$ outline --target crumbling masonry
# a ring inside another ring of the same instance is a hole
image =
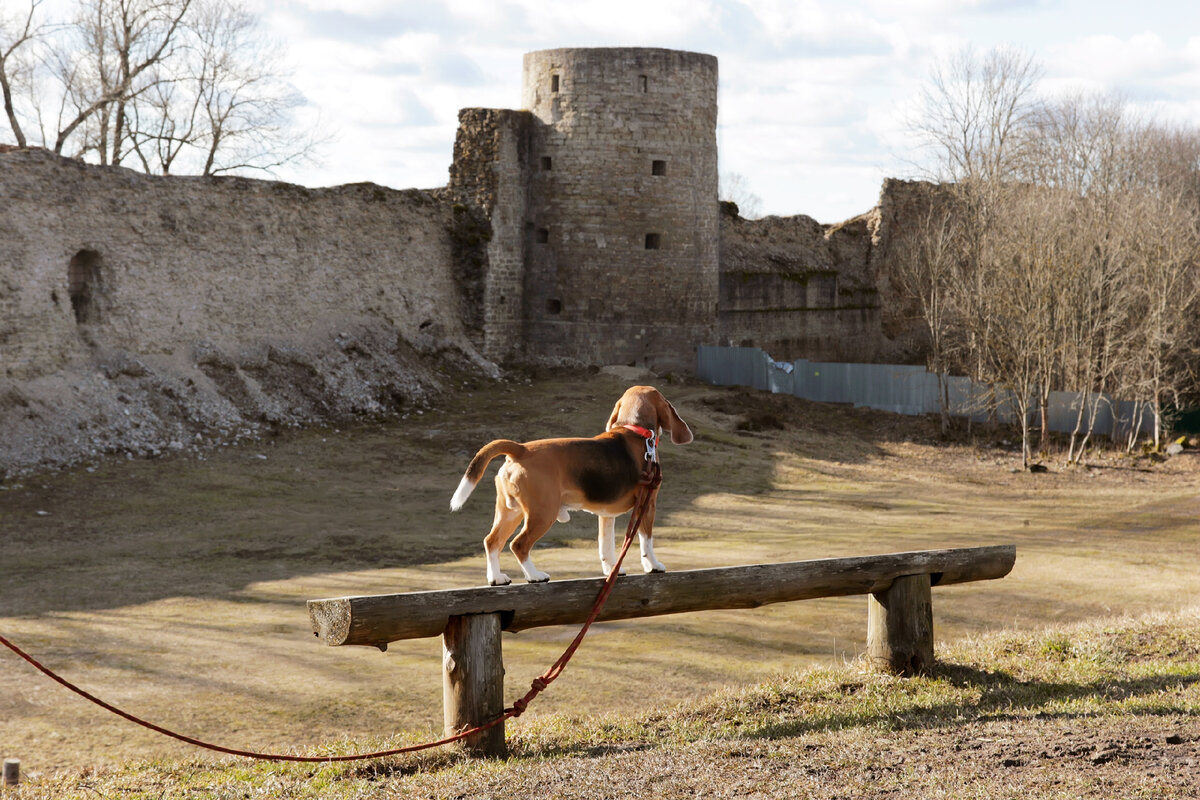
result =
[[[806,216],[747,221],[717,203],[717,60],[709,55],[659,49],[551,49],[525,55],[522,110],[463,109],[447,188],[398,191],[366,183],[318,190],[245,178],[152,177],[121,168],[90,166],[35,149],[0,148],[0,471],[73,463],[104,453],[142,454],[190,448],[280,425],[401,409],[445,389],[437,370],[447,362],[494,374],[494,363],[638,364],[661,370],[690,371],[699,343],[755,344],[782,358],[901,360],[912,355],[915,340],[888,298],[893,235],[924,191],[920,185],[888,181],[875,211],[836,226],[822,226]]]

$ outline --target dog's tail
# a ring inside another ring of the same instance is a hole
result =
[[[471,461],[461,481],[450,502],[450,507],[453,512],[461,509],[482,477],[490,461],[500,455],[505,455],[518,460],[527,453],[524,445],[510,440],[500,439],[491,442],[480,449]]]

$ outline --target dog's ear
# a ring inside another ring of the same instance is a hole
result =
[[[622,406],[622,401],[625,399],[623,395],[616,403],[605,428],[606,431],[612,429],[617,424],[617,420],[619,419]]]
[[[689,427],[681,418],[671,403],[658,392],[657,400],[662,401],[658,408],[659,424],[667,428],[671,434],[671,440],[673,444],[681,445],[693,442],[693,434]]]

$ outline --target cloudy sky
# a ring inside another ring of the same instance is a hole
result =
[[[293,81],[337,139],[323,150],[322,164],[283,171],[280,178],[312,186],[369,180],[395,188],[445,186],[459,107],[517,108],[520,103],[522,53],[558,47],[649,46],[698,51],[718,56],[720,73],[718,143],[721,172],[740,174],[767,214],[808,214],[823,222],[837,221],[871,209],[884,176],[913,176],[915,154],[906,135],[905,120],[934,60],[969,44],[980,50],[1007,43],[1030,51],[1044,67],[1043,90],[1049,94],[1076,89],[1122,92],[1136,105],[1167,120],[1200,124],[1200,3],[1095,0],[551,0],[256,0],[267,30],[286,44],[295,70]]]

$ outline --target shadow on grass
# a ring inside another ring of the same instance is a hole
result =
[[[452,516],[448,502],[476,448],[501,435],[524,440],[541,436],[598,434],[617,394],[609,383],[591,379],[512,391],[498,383],[472,399],[447,398],[445,406],[412,419],[307,429],[208,452],[203,459],[171,457],[155,461],[106,459],[91,467],[26,478],[0,493],[0,538],[6,545],[0,617],[94,610],[141,604],[169,597],[232,598],[253,583],[322,574],[431,565],[477,556],[483,574],[482,540],[490,527],[494,508],[492,478],[501,462],[494,462],[466,508]],[[660,507],[664,517],[717,486],[723,491],[755,493],[772,487],[775,456],[742,434],[728,433],[719,441],[669,449],[663,456],[667,482]],[[555,525],[541,546],[596,539],[596,523],[590,515],[580,515],[568,525]],[[548,397],[556,409],[569,402],[569,412],[545,419]],[[692,386],[679,407],[687,416],[689,399],[709,390]],[[747,442],[756,446],[739,451],[733,444]]]
[[[955,727],[985,717],[990,720],[1041,718],[1076,718],[1084,713],[1051,708],[1074,701],[1096,698],[1103,702],[1116,702],[1155,697],[1159,704],[1150,714],[1194,713],[1190,706],[1173,705],[1163,700],[1163,694],[1200,684],[1200,673],[1183,675],[1176,674],[1114,680],[1102,679],[1088,683],[1020,680],[1005,672],[985,670],[954,664],[937,664],[933,678],[941,679],[958,688],[971,689],[980,693],[979,699],[972,704],[944,703],[869,714],[851,712],[831,714],[819,720],[795,719],[749,728],[740,733],[743,738],[784,738],[824,730],[882,726],[892,730],[943,728]]]

